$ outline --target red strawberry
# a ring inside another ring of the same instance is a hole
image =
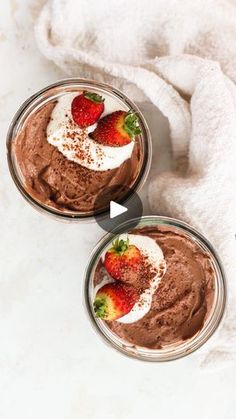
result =
[[[93,139],[103,144],[111,146],[122,146],[130,143],[133,138],[137,135],[141,133],[141,129],[140,129],[137,115],[131,111],[127,112],[120,110],[107,115],[100,119],[96,128],[91,135]]]
[[[116,282],[107,284],[100,288],[97,293],[94,302],[94,310],[97,317],[107,321],[115,320],[125,315],[130,312],[134,305],[138,300],[139,296],[137,290],[133,287]]]
[[[104,265],[107,271],[114,279],[118,280],[122,280],[123,274],[130,270],[136,270],[140,267],[142,260],[142,255],[139,249],[134,245],[130,245],[128,238],[126,241],[118,238],[113,242],[113,246],[106,252],[104,261]]]
[[[89,126],[94,124],[99,118],[104,110],[104,98],[96,93],[88,92],[83,92],[83,93],[75,97],[72,102],[71,109],[72,116],[75,123],[81,128],[85,128]]]

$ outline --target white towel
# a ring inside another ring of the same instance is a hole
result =
[[[233,82],[236,78],[236,1],[206,0],[158,0],[154,1],[126,0],[53,0],[46,3],[39,17],[36,27],[36,35],[39,47],[45,56],[53,61],[69,75],[83,76],[112,83],[137,99],[149,99],[169,120],[175,170],[169,173],[155,174],[149,185],[149,199],[153,212],[182,219],[200,230],[214,245],[221,257],[227,276],[229,296],[225,318],[220,329],[198,353],[201,365],[221,367],[236,359],[236,315],[235,311],[236,295],[236,192],[236,88]]]

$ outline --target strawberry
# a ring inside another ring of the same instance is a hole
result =
[[[96,128],[91,135],[94,140],[105,145],[114,146],[122,146],[130,143],[135,136],[141,133],[141,129],[140,129],[137,115],[131,111],[127,112],[119,110],[107,115],[100,119]]]
[[[113,278],[117,280],[122,280],[123,273],[127,274],[131,270],[136,270],[140,267],[142,260],[142,256],[140,250],[134,245],[129,245],[129,239],[123,240],[118,238],[113,242],[113,246],[106,252],[104,261],[104,265],[107,271]]]
[[[85,91],[81,94],[75,97],[72,102],[71,109],[72,116],[75,123],[81,128],[85,128],[89,126],[94,124],[99,118],[104,110],[104,101],[105,99],[101,96],[95,93]]]
[[[94,302],[94,310],[97,317],[103,320],[109,321],[117,319],[125,315],[130,312],[134,305],[138,300],[138,291],[133,287],[116,282],[107,284],[100,288],[97,293]]]

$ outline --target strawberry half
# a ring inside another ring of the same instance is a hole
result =
[[[113,278],[117,280],[122,280],[123,273],[127,274],[131,270],[138,270],[143,260],[142,255],[139,249],[134,245],[130,245],[128,238],[126,241],[121,239],[117,238],[113,243],[112,247],[106,252],[104,260],[104,265],[107,271]]]
[[[110,321],[115,320],[122,317],[131,311],[134,305],[138,300],[139,295],[134,287],[122,284],[116,282],[107,284],[100,288],[97,293],[94,302],[94,310],[97,317],[103,320]]]
[[[101,115],[104,110],[104,101],[105,99],[101,96],[95,93],[89,92],[83,92],[83,93],[75,97],[72,102],[71,109],[72,116],[75,123],[81,128],[85,128],[89,126],[94,124],[99,119]]]
[[[135,113],[131,111],[127,112],[120,110],[107,115],[100,119],[96,128],[91,135],[93,139],[105,145],[114,146],[123,146],[130,143],[135,136],[141,133],[138,117]]]

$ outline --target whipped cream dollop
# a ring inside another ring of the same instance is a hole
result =
[[[117,168],[124,162],[131,157],[134,145],[134,140],[128,144],[120,147],[114,147],[103,145],[89,137],[89,133],[95,130],[97,123],[84,129],[79,128],[77,124],[73,120],[71,112],[71,105],[74,98],[80,93],[68,93],[61,96],[58,100],[52,112],[50,121],[47,127],[47,141],[58,149],[66,158],[91,170],[100,171],[104,171]],[[101,117],[118,110],[128,111],[128,107],[109,96],[103,94],[105,109]]]
[[[166,271],[166,262],[162,250],[155,240],[150,237],[142,235],[123,234],[119,236],[119,238],[125,240],[129,239],[129,244],[134,245],[139,249],[141,253],[147,260],[151,267],[156,273],[154,277],[150,281],[149,287],[144,290],[130,312],[124,316],[116,320],[118,322],[127,324],[136,322],[146,315],[149,311],[151,307],[153,295],[157,289],[160,282]],[[114,282],[111,278],[104,276],[102,283],[99,284],[99,288],[109,282]],[[102,260],[104,261],[106,251],[107,251],[110,246],[102,253]],[[98,290],[98,286],[96,290]]]

